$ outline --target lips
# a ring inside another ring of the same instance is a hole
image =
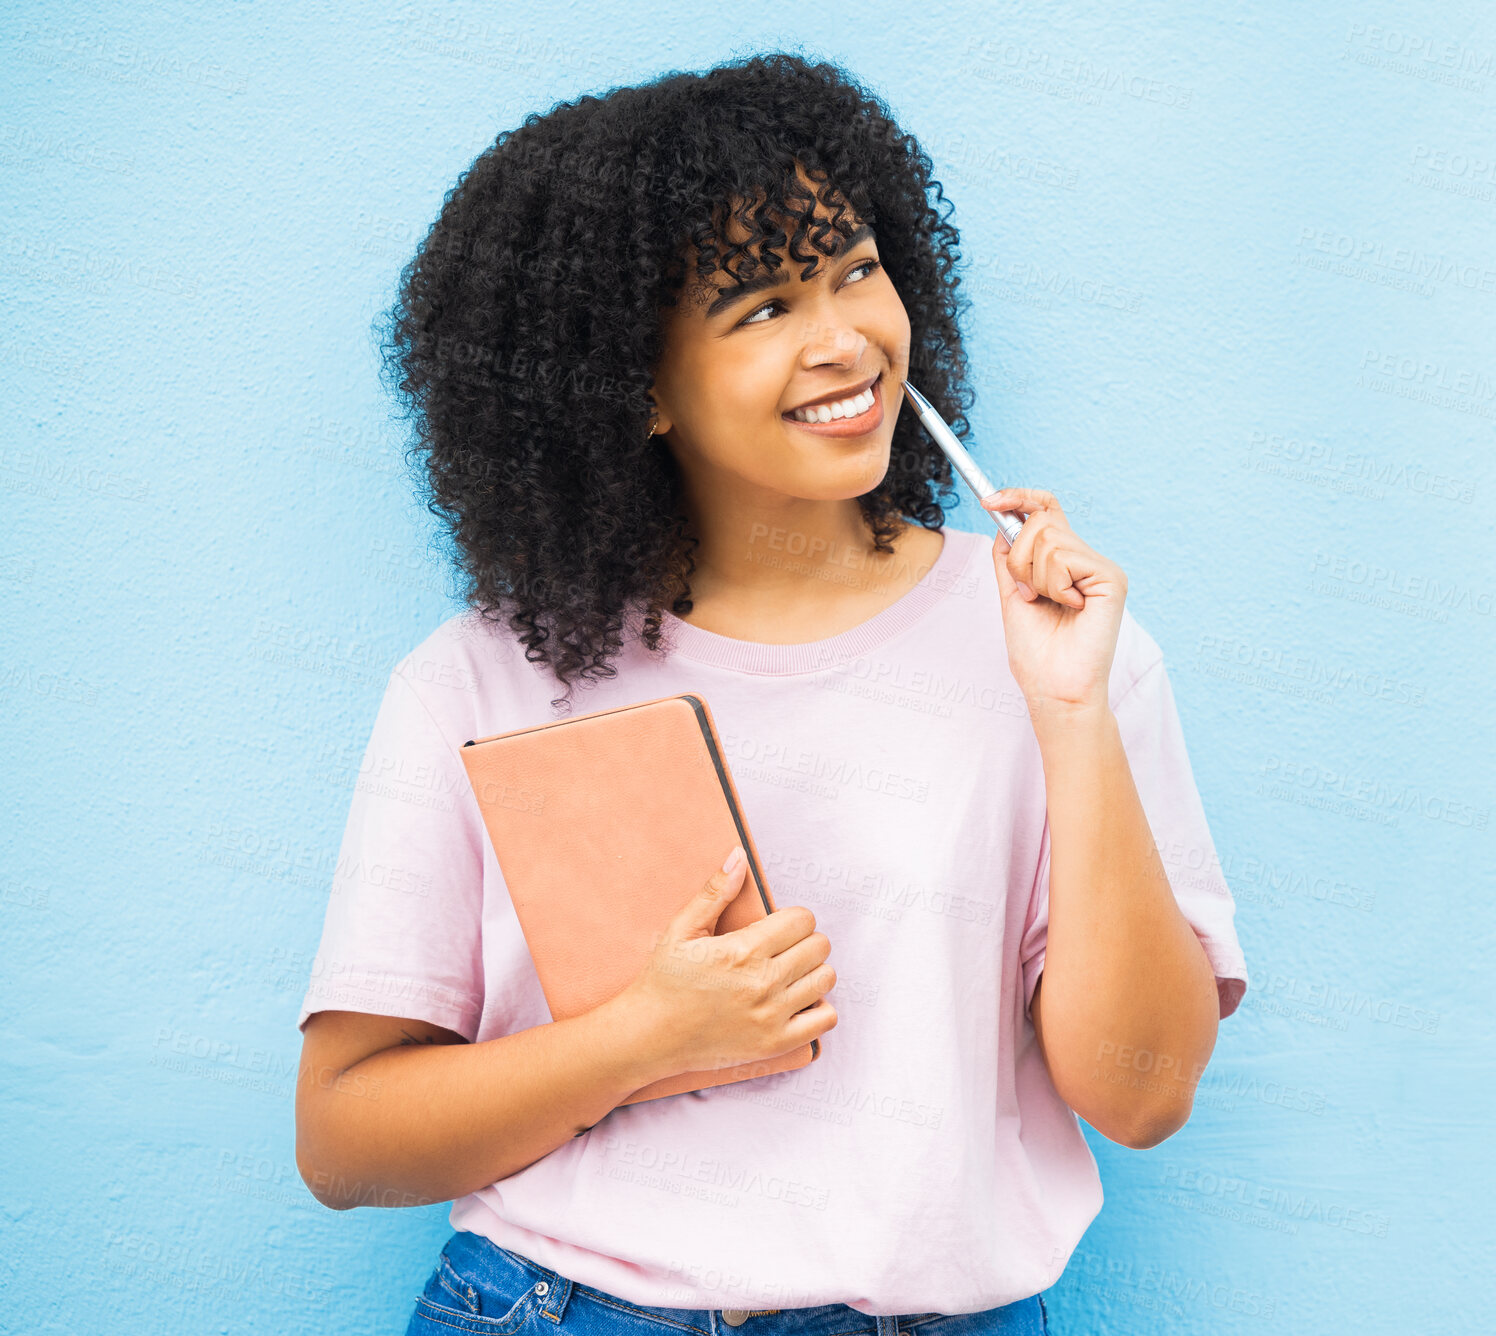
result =
[[[867,410],[853,417],[812,423],[803,422],[788,414],[782,414],[782,420],[794,429],[828,437],[859,437],[877,428],[882,424],[884,411],[880,376],[870,382],[874,402]]]
[[[856,397],[868,389],[879,379],[879,375],[875,375],[842,390],[831,393],[795,406],[786,414],[791,416],[798,410],[826,406]]]

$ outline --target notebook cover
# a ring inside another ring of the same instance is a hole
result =
[[[643,969],[656,937],[717,870],[735,842],[748,855],[747,883],[717,921],[718,935],[764,918],[775,908],[709,709],[700,695],[665,697],[470,741],[459,749],[553,1019],[583,1014],[624,990]],[[803,1067],[820,1055],[819,1038],[777,1057],[713,1070],[681,1073],[646,1085],[621,1102],[627,1104]]]

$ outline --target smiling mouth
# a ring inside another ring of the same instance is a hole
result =
[[[796,428],[823,436],[838,437],[860,436],[880,426],[883,420],[883,398],[881,388],[882,379],[881,374],[868,390],[853,400],[868,404],[860,411],[840,416],[830,416],[831,405],[816,405],[815,407],[828,415],[825,420],[805,421],[795,416],[793,412],[782,414],[782,420]]]

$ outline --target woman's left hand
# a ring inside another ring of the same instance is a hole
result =
[[[1027,517],[1012,550],[1000,532],[994,540],[993,559],[998,585],[1010,668],[1032,711],[1107,705],[1109,680],[1127,588],[1125,573],[1114,563],[1099,555],[1076,535],[1054,495],[1041,489],[1006,488],[982,500],[986,511],[1007,510]]]

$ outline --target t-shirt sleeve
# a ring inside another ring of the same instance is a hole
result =
[[[480,814],[454,741],[445,734],[399,665],[388,682],[360,767],[332,880],[321,939],[298,1020],[300,1030],[315,1011],[333,1009],[425,1020],[476,1040],[484,1001],[481,930],[483,891],[483,834]]]
[[[1247,967],[1234,927],[1234,899],[1225,881],[1192,772],[1171,687],[1160,651],[1133,623],[1140,646],[1153,651],[1139,675],[1112,706],[1134,781],[1178,905],[1200,940],[1216,976],[1220,1019],[1235,1012],[1248,985]],[[1020,949],[1026,1015],[1029,1011],[1045,957],[1048,923],[1051,837],[1047,817],[1041,837],[1040,857]]]

